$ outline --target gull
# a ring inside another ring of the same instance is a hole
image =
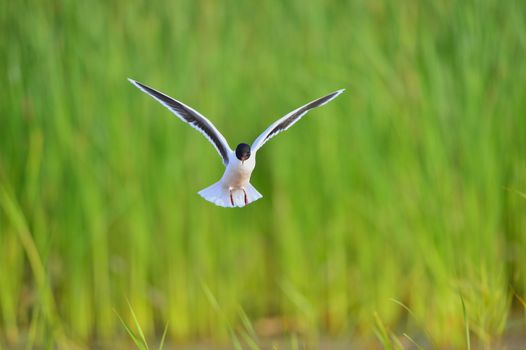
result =
[[[344,91],[344,89],[338,90],[327,95],[314,100],[292,111],[273,123],[255,139],[252,145],[245,143],[238,144],[234,152],[230,147],[226,139],[209,120],[194,109],[152,88],[132,79],[127,79],[138,88],[152,97],[168,109],[180,119],[193,127],[203,134],[212,144],[222,158],[225,169],[222,179],[197,193],[205,199],[221,207],[243,207],[263,197],[250,183],[251,176],[256,164],[256,155],[259,149],[269,140],[281,132],[287,130],[311,110],[327,103],[334,99]]]

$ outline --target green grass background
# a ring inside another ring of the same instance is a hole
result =
[[[287,329],[312,338],[325,334],[372,340],[379,323],[395,332],[406,332],[438,347],[464,345],[466,324],[474,338],[491,345],[504,333],[516,295],[525,299],[526,274],[526,5],[520,0],[439,1],[230,1],[3,1],[0,5],[0,336],[3,344],[37,344],[55,347],[68,340],[81,345],[125,335],[115,311],[129,321],[128,299],[148,336],[159,336],[168,322],[168,340],[179,342],[228,338],[227,324],[239,324],[241,308],[255,325],[263,318],[281,319]],[[314,111],[287,132],[276,137],[259,152],[252,183],[265,197],[244,209],[222,209],[202,200],[196,193],[219,179],[223,170],[219,156],[203,137],[127,82],[126,77],[133,77],[191,105],[213,121],[231,143],[250,142],[273,121],[312,99],[343,87],[347,91],[328,105]],[[410,313],[392,299],[407,305]]]

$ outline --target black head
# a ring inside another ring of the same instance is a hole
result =
[[[249,144],[241,143],[236,147],[236,156],[239,160],[243,161],[247,160],[250,157],[251,153]]]

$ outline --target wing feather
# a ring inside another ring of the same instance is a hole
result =
[[[339,95],[345,91],[342,89],[312,101],[305,105],[289,113],[272,124],[261,134],[256,138],[251,147],[252,152],[255,152],[259,149],[269,140],[281,132],[286,130],[296,123],[299,120],[312,109],[319,107],[329,102],[334,99]]]
[[[201,133],[210,141],[222,158],[225,165],[227,165],[229,160],[229,155],[233,152],[224,137],[210,121],[198,112],[192,108],[154,89],[132,79],[127,79],[133,84],[142,91],[148,94],[167,108],[180,119],[190,125]]]

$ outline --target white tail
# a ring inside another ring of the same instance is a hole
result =
[[[230,192],[227,186],[226,186],[220,181],[198,192],[203,198],[219,206],[226,207],[243,207],[246,205],[245,202],[244,193],[242,189],[232,189],[232,195],[233,205],[230,196]],[[247,196],[247,204],[249,204],[254,201],[255,201],[263,196],[249,183],[245,189]]]

